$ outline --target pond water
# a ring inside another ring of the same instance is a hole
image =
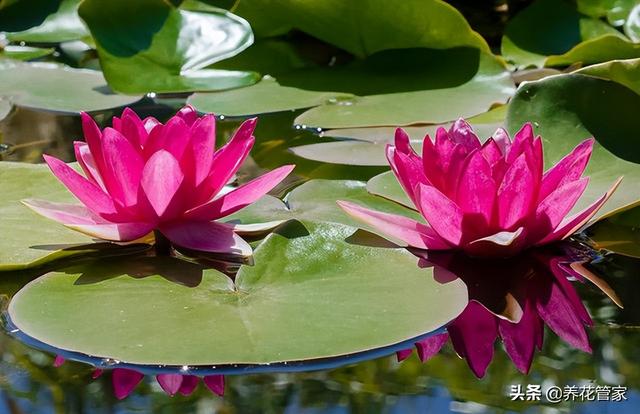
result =
[[[92,380],[92,367],[69,360],[59,367],[53,367],[54,355],[28,346],[3,331],[0,335],[0,413],[131,413],[144,412],[177,413],[191,412],[252,413],[339,413],[356,412],[413,413],[449,411],[467,413],[500,412],[528,412],[627,413],[636,412],[640,406],[640,307],[640,260],[605,252],[591,255],[590,269],[609,284],[618,295],[625,307],[621,309],[590,283],[573,283],[595,322],[588,330],[592,353],[586,353],[568,345],[546,327],[543,350],[536,355],[529,375],[519,374],[499,342],[484,379],[476,378],[465,361],[457,356],[450,343],[425,364],[414,354],[401,363],[392,355],[358,363],[350,363],[334,369],[291,373],[227,375],[224,398],[213,395],[201,385],[191,396],[167,396],[153,378],[147,377],[128,398],[118,401],[112,394],[111,380],[105,375]],[[297,113],[288,112],[261,116],[256,134],[258,140],[249,160],[238,174],[238,182],[244,182],[264,170],[288,163],[297,164],[296,174],[273,192],[278,196],[307,179],[316,178],[367,180],[386,169],[382,167],[357,167],[326,164],[298,158],[289,151],[289,147],[323,141],[322,137],[290,126]],[[0,147],[2,159],[13,161],[39,162],[43,151],[67,161],[73,161],[70,142],[81,137],[79,118],[19,109],[0,124],[4,147]],[[624,401],[594,401],[576,395],[560,402],[512,400],[512,388],[520,386],[524,389],[529,385],[539,385],[544,389],[551,387],[625,387]],[[1,278],[0,287],[4,308],[13,294],[39,273],[31,271]],[[142,115],[154,115],[164,121],[181,103],[179,98],[158,103],[147,100],[134,108]],[[234,119],[218,122],[218,136],[226,139],[238,124]],[[107,125],[110,114],[105,114],[98,120]]]

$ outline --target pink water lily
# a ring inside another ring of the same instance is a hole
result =
[[[57,221],[70,228],[103,240],[122,242],[133,241],[156,231],[157,236],[164,236],[176,247],[192,250],[246,256],[251,254],[251,247],[239,235],[244,231],[243,227],[216,221],[235,212],[256,201],[283,180],[294,168],[290,165],[280,167],[230,191],[224,187],[235,174],[248,155],[254,143],[253,131],[256,125],[256,119],[249,119],[242,124],[227,144],[215,151],[215,116],[210,114],[200,117],[191,106],[185,106],[164,125],[151,117],[141,120],[133,110],[126,108],[120,118],[114,117],[112,126],[101,131],[87,114],[82,113],[82,125],[86,142],[74,142],[75,154],[84,176],[59,159],[45,155],[44,159],[53,173],[83,205],[54,203],[40,200],[24,200],[25,204],[42,215]],[[256,231],[255,225],[249,231]]]
[[[548,170],[543,172],[543,145],[540,137],[534,137],[532,124],[525,124],[512,141],[506,131],[500,129],[483,144],[468,123],[460,118],[448,131],[443,128],[437,129],[435,142],[427,135],[424,140],[421,158],[411,147],[408,135],[400,128],[396,130],[395,143],[387,147],[387,157],[393,172],[416,209],[427,221],[422,223],[406,217],[371,210],[349,202],[339,201],[340,206],[350,215],[372,226],[385,235],[419,249],[443,250],[458,249],[475,256],[509,256],[529,247],[550,243],[567,237],[587,223],[605,203],[617,186],[619,179],[609,191],[585,209],[573,215],[568,216],[587,186],[589,179],[582,176],[591,154],[594,140],[588,139],[579,144],[573,151]]]

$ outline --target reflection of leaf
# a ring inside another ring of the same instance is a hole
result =
[[[269,37],[285,33],[294,28],[341,48],[359,57],[364,57],[382,50],[420,47],[442,49],[458,47],[474,47],[489,53],[489,48],[480,35],[473,31],[462,15],[453,7],[440,0],[403,0],[401,4],[384,0],[333,0],[311,1],[267,0],[240,0],[232,11],[249,20],[258,37]]]
[[[573,211],[577,211],[604,194],[618,177],[624,176],[622,184],[598,213],[596,218],[637,201],[640,197],[640,192],[637,183],[640,178],[640,166],[621,157],[637,161],[639,156],[636,147],[637,137],[640,130],[640,120],[636,113],[640,103],[640,96],[624,86],[614,82],[585,75],[572,74],[554,76],[521,85],[509,106],[506,124],[512,134],[526,122],[533,122],[536,133],[544,137],[545,164],[547,168],[557,162],[582,140],[594,135],[598,143],[595,147],[585,175],[590,176],[590,184]],[[369,180],[368,187],[371,192],[405,204],[410,202],[392,174],[388,172]]]
[[[20,41],[40,43],[56,43],[84,38],[88,34],[84,25],[78,16],[77,11],[80,0],[17,0],[4,7],[0,7],[0,27],[7,31],[7,38],[11,41]]]
[[[558,66],[569,65],[575,62],[596,63],[620,57],[624,58],[639,57],[640,53],[627,39],[616,30],[605,23],[593,18],[581,14],[571,5],[563,0],[537,0],[511,20],[506,27],[502,43],[502,52],[505,57],[520,67],[532,66]]]
[[[420,123],[442,123],[461,117],[469,117],[486,111],[494,104],[505,102],[513,92],[513,82],[509,74],[494,57],[465,49],[442,51],[414,50],[422,63],[408,69],[405,65],[394,73],[386,65],[397,62],[392,61],[380,66],[380,72],[363,73],[353,72],[351,89],[356,93],[364,91],[369,94],[349,100],[340,100],[319,106],[306,111],[295,120],[295,124],[324,128],[350,128],[372,126],[385,126],[408,125]],[[339,74],[325,79],[347,84],[349,78]]]
[[[91,70],[75,69],[61,65],[49,63],[25,63],[10,61],[0,61],[0,96],[9,96],[15,105],[64,113],[77,113],[81,111],[97,111],[129,105],[139,100],[140,97],[115,94],[109,88],[100,72]]]
[[[385,153],[386,146],[393,142],[396,127],[372,127],[368,128],[338,129],[322,132],[322,137],[332,137],[338,139],[333,142],[327,142],[293,147],[289,148],[296,156],[317,161],[340,164],[365,166],[372,165],[388,165]],[[480,137],[485,138],[492,135],[498,127],[500,127],[504,118],[506,106],[490,112],[502,113],[502,116],[480,114],[486,118],[493,118],[484,120],[480,118],[476,121],[476,117],[467,119],[474,127],[476,132]],[[450,125],[415,126],[402,128],[410,135],[411,142],[417,152],[421,153],[423,139],[428,133],[433,139],[438,126],[448,128]]]
[[[190,2],[179,9],[162,0],[141,0],[133,2],[122,0],[114,0],[107,2],[95,0],[85,0],[80,7],[80,14],[87,24],[95,40],[102,68],[109,83],[114,89],[126,93],[163,92],[181,92],[201,90],[220,90],[249,85],[257,81],[257,74],[249,72],[229,71],[201,68],[236,54],[250,45],[254,39],[247,22],[226,11],[199,6],[197,2]]]
[[[96,244],[87,236],[64,227],[32,212],[19,202],[24,198],[39,197],[58,202],[73,202],[74,198],[56,179],[44,165],[35,165],[22,163],[0,162],[0,179],[2,183],[0,203],[0,271],[13,270],[41,265],[56,260],[68,257],[91,254],[102,251],[106,254],[105,247],[113,249],[116,245]]]
[[[12,320],[22,332],[55,347],[132,363],[177,365],[264,364],[341,356],[395,344],[437,329],[458,315],[467,303],[467,291],[461,281],[440,284],[433,280],[430,272],[417,266],[417,258],[404,249],[378,248],[349,243],[344,240],[354,231],[349,226],[324,225],[314,227],[309,235],[289,234],[284,228],[281,234],[272,234],[255,251],[255,267],[241,267],[234,283],[224,275],[211,269],[202,269],[202,282],[196,287],[189,287],[177,280],[167,277],[167,271],[179,276],[183,264],[169,258],[157,258],[146,262],[143,272],[128,260],[103,262],[63,272],[50,273],[29,284],[14,296],[9,309]],[[108,276],[80,283],[79,274],[90,275],[97,272]]]

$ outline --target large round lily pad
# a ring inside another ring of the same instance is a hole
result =
[[[50,63],[25,63],[13,61],[1,61],[0,66],[0,96],[10,97],[14,104],[20,106],[64,113],[77,113],[81,111],[99,111],[129,105],[141,99],[141,96],[126,96],[115,93],[108,87],[100,71],[72,68],[62,65]]]
[[[48,274],[28,284],[14,296],[9,306],[9,316],[16,327],[29,336],[57,348],[130,363],[203,366],[234,364],[266,364],[291,361],[307,361],[340,356],[392,345],[438,329],[458,315],[467,304],[467,289],[459,279],[442,285],[433,279],[432,270],[417,267],[418,259],[406,250],[368,246],[349,239],[355,229],[346,226],[323,225],[311,228],[307,234],[286,229],[280,234],[273,234],[255,251],[255,267],[241,267],[234,283],[222,273],[172,258],[142,258],[103,262]]]

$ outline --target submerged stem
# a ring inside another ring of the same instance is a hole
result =
[[[171,244],[169,240],[158,230],[154,230],[155,243],[154,248],[155,246],[155,251],[157,256],[170,256],[171,252]]]

